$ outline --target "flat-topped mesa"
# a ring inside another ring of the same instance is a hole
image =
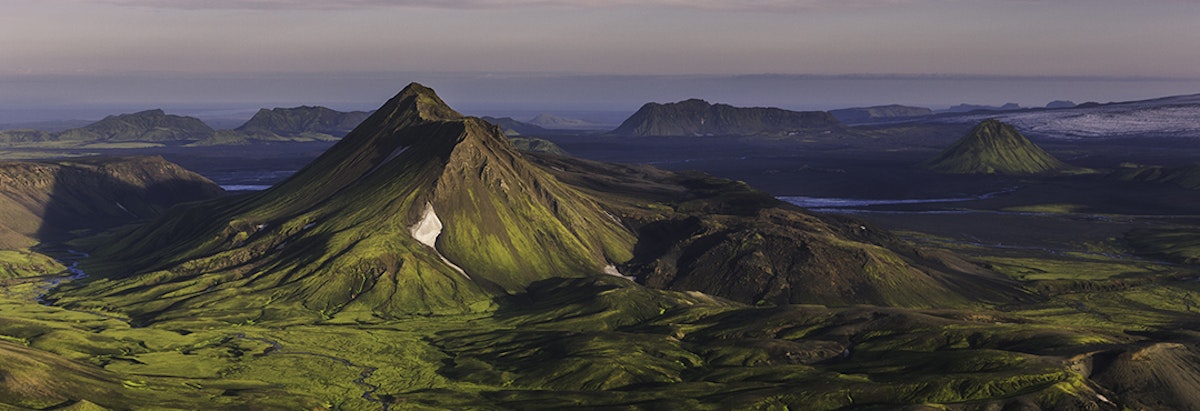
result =
[[[842,128],[841,123],[829,113],[818,111],[803,112],[761,107],[744,108],[721,104],[714,104],[698,99],[691,99],[673,103],[647,103],[610,134],[630,136],[700,136],[705,135],[728,136],[783,135],[795,133]]]
[[[208,310],[213,316],[246,314],[247,301],[271,301],[270,315],[293,316],[297,313],[370,317],[468,311],[489,306],[497,295],[520,291],[533,282],[551,277],[601,275],[605,266],[630,259],[635,236],[611,216],[587,193],[562,183],[546,171],[529,163],[497,128],[477,118],[465,117],[448,107],[431,89],[412,83],[329,150],[291,178],[270,189],[232,202],[213,202],[181,210],[93,253],[98,259],[123,262],[116,270],[98,266],[96,272],[112,279],[94,282],[71,303],[89,305],[88,299],[124,307],[143,320],[194,312],[183,308],[195,303],[213,308],[228,305],[229,311]]]

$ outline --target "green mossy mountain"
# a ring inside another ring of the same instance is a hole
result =
[[[86,158],[48,162],[0,162],[0,248],[9,249],[29,247],[41,242],[65,239],[74,230],[107,228],[157,216],[176,203],[214,198],[224,193],[216,184],[205,178],[159,157],[149,157]]]
[[[698,99],[691,99],[680,102],[663,104],[648,102],[610,134],[626,136],[701,136],[705,135],[726,136],[778,136],[801,132],[840,129],[842,124],[828,112],[812,111],[800,112],[774,108],[742,108],[724,104],[714,104]]]
[[[275,300],[283,311],[330,314],[346,311],[381,316],[468,311],[487,306],[497,294],[520,291],[531,282],[551,277],[600,274],[607,265],[630,260],[635,236],[603,210],[597,199],[558,181],[546,171],[529,164],[497,128],[477,118],[464,117],[447,106],[428,88],[412,83],[336,145],[292,177],[270,189],[232,201],[224,200],[181,209],[95,252],[114,266],[93,268],[111,279],[93,282],[70,301],[115,303],[116,295],[134,313],[144,317],[185,306],[236,306],[239,315],[246,315],[244,306],[264,306]],[[420,241],[420,231],[434,247]]]
[[[1068,170],[1070,166],[1058,160],[1032,142],[1012,126],[990,118],[980,123],[936,157],[922,164],[924,168],[938,172],[952,174],[982,174],[1027,175],[1052,173]]]
[[[159,142],[193,141],[210,137],[216,131],[197,118],[165,114],[160,108],[134,113],[109,116],[97,122],[81,128],[67,130],[56,135],[55,139],[65,141],[106,142],[124,142],[128,141]]]

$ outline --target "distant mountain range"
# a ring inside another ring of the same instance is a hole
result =
[[[1190,165],[1175,167],[1151,166],[1145,166],[1126,164],[1110,174],[1111,178],[1121,181],[1142,182],[1147,182],[1165,184],[1172,184],[1191,190],[1200,190],[1200,163]]]
[[[844,125],[828,112],[816,111],[793,111],[776,108],[742,108],[724,104],[713,104],[696,98],[679,102],[663,104],[647,103],[610,134],[626,136],[746,136],[765,135],[784,136],[795,133],[839,129]]]
[[[234,145],[261,142],[275,142],[332,141],[341,138],[371,113],[362,111],[342,112],[322,107],[301,106],[293,108],[262,109],[243,125],[233,130],[214,130],[198,118],[167,114],[161,108],[134,113],[109,116],[99,121],[80,127],[54,132],[29,129],[8,130],[0,131],[0,144],[15,145],[36,145],[53,144],[63,146],[81,146],[111,143],[165,143],[203,145]]]
[[[839,120],[845,123],[862,123],[885,119],[889,120],[921,117],[934,115],[934,111],[928,108],[899,105],[887,105],[883,106],[878,106],[832,110],[829,113]]]
[[[923,167],[935,171],[953,174],[988,174],[1021,175],[1042,174],[1065,170],[1071,167],[1058,160],[1029,140],[1014,127],[996,120],[985,120],[975,127],[970,132],[943,151],[940,155],[924,164]]]
[[[601,130],[606,128],[605,125],[584,120],[564,117],[544,113],[538,115],[526,122],[526,123],[546,129],[557,130]]]

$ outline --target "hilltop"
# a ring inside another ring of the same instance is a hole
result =
[[[724,104],[711,104],[701,99],[692,99],[679,102],[663,104],[648,102],[610,134],[628,136],[688,136],[711,135],[726,136],[787,135],[792,133],[838,129],[842,127],[841,123],[829,113],[816,111],[800,112],[774,108],[742,108]]]
[[[953,174],[990,174],[1021,175],[1051,173],[1070,169],[1068,165],[1054,158],[1023,135],[1014,127],[996,120],[985,120],[943,151],[940,155],[924,163],[923,167],[934,171]]]

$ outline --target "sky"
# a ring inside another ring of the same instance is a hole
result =
[[[1200,0],[1181,0],[479,0],[3,0],[0,8],[0,122],[43,111],[173,105],[184,110],[236,110],[259,104],[377,105],[412,80],[437,88],[452,105],[488,110],[589,109],[635,110],[639,102],[700,97],[724,102],[803,108],[893,102],[944,106],[955,102],[1043,104],[1053,98],[1108,101],[1200,92],[1200,45]],[[989,79],[991,86],[928,86],[933,79],[952,81]],[[875,92],[849,80],[873,79]]]

